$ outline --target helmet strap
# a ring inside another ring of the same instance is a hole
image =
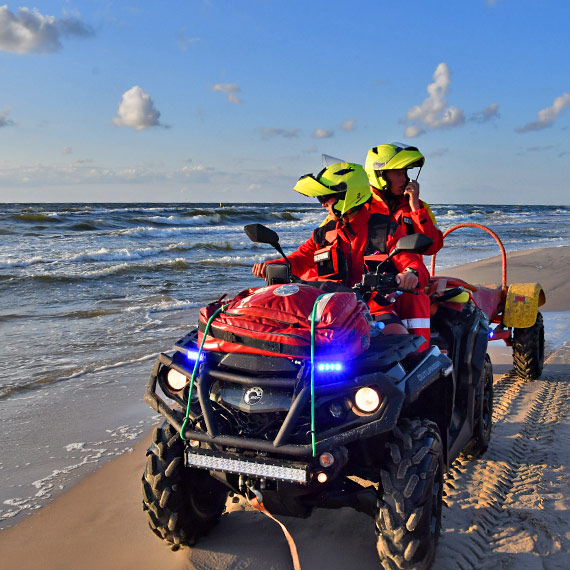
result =
[[[339,201],[339,199],[337,198],[331,209],[336,215],[339,219],[342,219],[342,215],[340,211],[335,208]]]

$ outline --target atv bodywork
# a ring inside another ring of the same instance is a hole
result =
[[[253,493],[262,493],[265,507],[273,514],[307,517],[315,507],[330,508],[350,507],[374,517],[379,557],[385,568],[428,568],[433,559],[441,522],[443,476],[450,463],[463,451],[479,456],[488,446],[491,429],[493,376],[490,361],[486,353],[490,325],[485,314],[470,299],[458,310],[442,306],[432,321],[432,345],[426,352],[416,353],[424,338],[412,335],[372,335],[369,348],[353,360],[328,362],[304,358],[202,351],[198,343],[198,330],[192,330],[169,351],[158,356],[146,388],[145,401],[166,418],[164,425],[156,428],[143,479],[143,503],[153,532],[173,546],[190,545],[209,531],[221,515],[228,492],[248,498]]]

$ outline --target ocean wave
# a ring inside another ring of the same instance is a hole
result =
[[[23,259],[7,260],[0,260],[0,269],[7,269],[27,267],[43,263],[51,263],[53,260],[46,259],[39,256],[36,256],[29,259],[21,260]]]
[[[80,222],[69,226],[69,229],[75,231],[92,231],[100,229],[100,227],[94,223],[92,222]]]
[[[168,248],[145,248],[131,251],[125,248],[111,251],[106,248],[102,248],[96,251],[79,254],[69,258],[66,261],[73,263],[80,262],[106,262],[132,260],[139,260],[147,257],[156,256],[170,249]]]
[[[95,363],[85,367],[75,367],[70,369],[62,374],[38,378],[23,384],[0,386],[0,399],[22,392],[38,389],[50,384],[63,381],[67,381],[90,374],[98,373],[113,369],[129,366],[133,364],[156,359],[160,352],[149,354],[134,358],[103,364]]]
[[[252,264],[259,260],[260,256],[258,254],[253,256],[225,256],[213,258],[208,258],[198,261],[197,263],[209,265],[215,265],[217,264],[225,266],[240,266]],[[271,257],[270,255],[266,255],[265,258]]]
[[[139,223],[153,224],[151,226],[210,226],[225,223],[232,225],[242,222],[256,221],[260,222],[283,221],[294,221],[299,219],[298,216],[288,211],[277,211],[249,209],[230,209],[221,208],[214,211],[198,209],[185,213],[172,214],[168,216],[155,216],[134,218],[132,222]]]
[[[176,259],[163,260],[150,264],[123,263],[89,271],[83,270],[79,272],[68,272],[56,271],[23,275],[11,276],[12,281],[16,282],[30,280],[35,280],[45,283],[68,283],[86,281],[130,274],[151,274],[158,273],[165,270],[184,271],[200,262],[189,262],[183,258],[174,258]]]
[[[31,213],[27,213],[23,212],[23,213],[14,214],[8,217],[11,219],[26,222],[38,223],[39,222],[47,222],[52,223],[57,222],[61,222],[60,218],[55,214]]]

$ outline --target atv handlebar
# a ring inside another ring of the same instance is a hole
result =
[[[378,292],[382,294],[387,294],[395,292],[402,292],[411,293],[417,295],[419,291],[408,289],[400,288],[396,280],[396,275],[389,273],[367,273],[363,275],[361,283],[357,284],[352,288],[361,293],[372,292]]]

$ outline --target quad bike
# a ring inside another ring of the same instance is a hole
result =
[[[507,285],[507,261],[505,249],[499,237],[491,230],[483,225],[472,223],[463,223],[448,229],[444,234],[444,238],[459,228],[472,227],[484,230],[496,240],[501,251],[502,263],[502,284],[491,284],[473,285],[452,277],[435,276],[435,253],[432,257],[430,283],[432,295],[437,295],[436,290],[442,292],[450,304],[469,298],[486,313],[492,326],[489,335],[489,340],[504,340],[507,346],[512,346],[514,371],[518,377],[531,380],[539,378],[543,370],[544,358],[544,327],[542,314],[537,309],[545,303],[545,293],[539,283],[520,283]],[[453,291],[458,294],[453,297]]]
[[[394,277],[382,262],[352,290],[331,283],[303,282],[290,276],[287,265],[268,266],[266,287],[246,291],[225,305],[221,299],[201,310],[200,325],[176,343],[172,352],[160,354],[146,387],[145,401],[166,420],[155,429],[143,478],[143,504],[151,530],[174,548],[193,544],[212,529],[223,513],[228,494],[256,501],[272,514],[307,517],[314,508],[339,508],[348,506],[371,516],[375,522],[378,555],[384,568],[423,569],[431,566],[441,525],[443,474],[460,452],[481,455],[489,445],[493,398],[493,374],[487,350],[489,327],[487,316],[470,298],[459,306],[445,306],[445,291],[441,308],[433,315],[435,344],[418,354],[423,338],[413,335],[383,335],[360,298],[373,291],[384,296],[398,291]],[[389,258],[403,251],[423,252],[432,242],[422,234],[403,237]],[[271,244],[282,254],[276,233],[256,223],[244,228],[253,241]],[[291,324],[283,317],[286,308],[309,297],[312,312]],[[261,329],[270,321],[275,328],[254,338],[247,311],[253,324],[258,315]],[[352,322],[335,330],[336,310]],[[251,309],[257,298],[271,302],[272,322],[262,303]],[[240,330],[233,326],[241,318]]]

